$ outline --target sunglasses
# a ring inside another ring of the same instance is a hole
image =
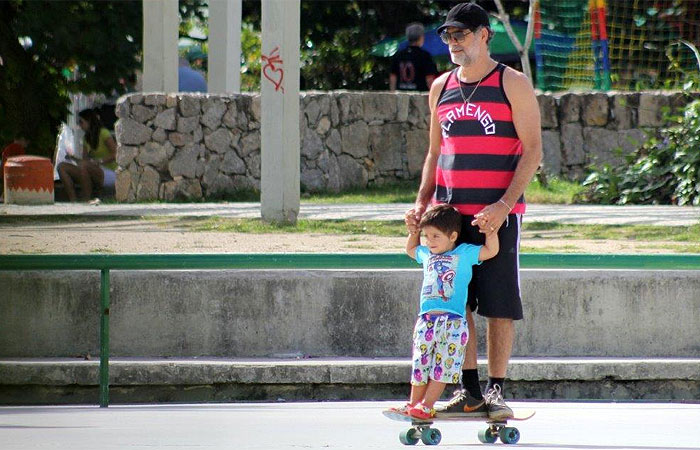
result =
[[[441,40],[447,45],[451,39],[459,43],[463,42],[466,38],[468,34],[473,33],[470,29],[465,31],[456,31],[451,33],[447,31],[441,31],[440,36]]]

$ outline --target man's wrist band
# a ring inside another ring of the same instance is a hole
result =
[[[499,202],[503,203],[504,205],[508,207],[509,211],[513,209],[513,207],[512,207],[502,199],[499,199]]]

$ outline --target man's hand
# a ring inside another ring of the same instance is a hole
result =
[[[406,225],[409,232],[414,233],[419,232],[419,224],[422,216],[426,209],[426,205],[420,204],[417,203],[414,207],[406,211],[404,220]]]
[[[475,215],[475,219],[470,223],[474,226],[478,226],[480,232],[486,234],[494,232],[497,232],[505,221],[510,211],[508,207],[502,202],[498,201],[498,202],[488,205]]]

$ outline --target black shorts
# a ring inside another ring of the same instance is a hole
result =
[[[523,319],[523,312],[520,291],[519,258],[520,231],[522,215],[511,213],[498,231],[499,243],[499,252],[496,256],[473,267],[472,279],[468,287],[468,293],[467,304],[471,311],[476,311],[479,315],[491,318],[509,318],[515,320]],[[462,217],[463,221],[458,243],[467,243],[479,245],[483,245],[486,237],[478,231],[478,227],[470,225],[475,216],[467,215]]]

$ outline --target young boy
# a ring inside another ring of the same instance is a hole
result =
[[[419,317],[413,331],[413,361],[410,399],[407,404],[392,410],[418,419],[429,419],[435,416],[434,406],[447,384],[456,384],[460,381],[462,361],[468,337],[468,328],[465,315],[467,288],[472,276],[472,266],[495,256],[500,251],[497,232],[487,233],[484,245],[456,244],[462,222],[461,214],[452,205],[440,204],[429,209],[423,216],[417,229],[410,229],[405,252],[423,266],[424,278],[422,287]],[[420,231],[425,235],[426,246],[420,245]]]

